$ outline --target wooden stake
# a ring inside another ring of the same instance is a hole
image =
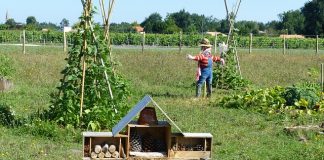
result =
[[[26,37],[25,30],[23,30],[23,45],[22,43],[23,47],[23,54],[26,54],[26,47],[25,49]]]
[[[181,54],[182,48],[182,31],[180,31],[179,36],[179,54]]]
[[[283,54],[286,54],[286,36],[284,34],[283,47]]]
[[[64,40],[63,45],[63,51],[66,52],[67,44],[66,37],[66,33],[67,32],[63,31],[63,36]]]
[[[252,41],[253,35],[254,34],[250,33],[250,41],[249,50],[249,54],[253,53],[252,52]]]
[[[319,37],[320,36],[316,35],[316,54],[318,54],[319,50]]]
[[[324,92],[324,83],[323,85],[324,81],[324,63],[322,63],[321,66],[321,91]]]
[[[145,39],[145,32],[143,32],[142,37],[142,53],[144,53]]]
[[[215,36],[214,45],[214,52],[216,56],[217,54],[217,40],[218,42],[217,32],[215,32]]]

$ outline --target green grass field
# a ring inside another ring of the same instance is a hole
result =
[[[197,101],[193,100],[195,89],[193,85],[196,65],[194,61],[188,61],[185,57],[187,53],[196,54],[199,48],[184,49],[181,54],[175,49],[147,49],[143,55],[139,48],[124,48],[118,47],[113,49],[114,58],[119,61],[118,71],[130,82],[133,93],[130,103],[131,107],[145,95],[149,94],[168,114],[184,132],[209,132],[213,134],[213,159],[324,159],[324,136],[308,133],[300,133],[292,135],[287,134],[282,130],[286,126],[305,124],[318,124],[324,120],[324,115],[294,119],[287,116],[272,116],[244,110],[215,107],[211,105],[225,95],[233,94],[233,91],[215,89],[211,98]],[[50,98],[49,94],[54,91],[61,77],[60,71],[64,68],[66,55],[61,47],[28,47],[26,55],[21,54],[21,47],[13,46],[0,46],[0,54],[6,55],[12,59],[12,65],[15,71],[11,78],[15,86],[9,91],[0,93],[0,103],[11,105],[18,116],[26,116],[48,107]],[[69,128],[61,128],[47,121],[33,126],[22,126],[14,128],[0,127],[0,159],[82,159],[81,130]],[[324,54],[315,55],[313,51],[288,51],[286,55],[282,54],[280,50],[270,50],[256,50],[250,55],[247,50],[239,50],[240,63],[243,77],[251,81],[253,87],[259,88],[272,87],[277,85],[286,86],[305,81],[319,81],[319,74],[317,80],[308,75],[308,68],[320,69],[320,65],[324,60]],[[304,136],[308,138],[307,142],[298,141],[300,136]],[[165,119],[159,112],[159,119]]]

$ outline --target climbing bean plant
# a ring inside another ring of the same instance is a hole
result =
[[[60,85],[55,93],[53,93],[50,107],[45,113],[45,117],[58,123],[65,126],[70,125],[77,127],[86,128],[94,130],[105,129],[111,129],[113,125],[117,123],[128,110],[127,100],[130,94],[130,93],[127,81],[120,75],[113,71],[114,65],[117,63],[112,62],[110,45],[107,45],[107,39],[100,28],[101,27],[92,25],[93,12],[91,4],[87,0],[86,7],[90,9],[80,19],[81,23],[77,30],[77,32],[73,34],[73,43],[66,59],[67,63],[62,72],[63,77],[60,81]],[[81,98],[83,92],[83,102],[81,105]],[[105,77],[105,72],[109,76]],[[84,86],[82,82],[84,76]]]

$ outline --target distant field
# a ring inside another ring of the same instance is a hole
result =
[[[324,115],[313,117],[306,117],[294,119],[288,117],[270,116],[243,110],[212,107],[211,103],[215,102],[225,95],[232,94],[234,91],[215,90],[211,99],[198,101],[192,99],[195,91],[193,86],[196,63],[185,58],[187,53],[196,54],[199,48],[184,48],[180,54],[177,48],[147,48],[142,55],[140,47],[127,48],[119,47],[113,47],[114,58],[121,63],[116,69],[130,82],[133,91],[133,95],[129,103],[133,105],[145,95],[150,94],[154,99],[178,125],[184,132],[209,132],[213,134],[213,159],[315,159],[324,159],[324,135],[306,135],[311,138],[305,143],[299,141],[298,135],[287,135],[282,131],[285,126],[300,124],[317,124],[324,120]],[[61,47],[42,46],[38,47],[28,47],[26,56],[21,53],[21,47],[15,46],[0,46],[0,54],[5,54],[13,60],[13,65],[16,71],[12,78],[15,87],[7,92],[0,92],[0,103],[10,104],[19,116],[25,116],[48,107],[50,98],[49,94],[53,92],[58,84],[61,77],[60,71],[64,68],[66,55]],[[252,87],[265,88],[277,85],[288,86],[300,82],[306,81],[319,82],[319,74],[314,77],[309,76],[308,69],[313,68],[319,72],[320,63],[324,63],[324,54],[315,55],[315,50],[288,50],[286,56],[278,49],[269,49],[267,50],[253,50],[252,54],[248,54],[248,50],[239,50],[239,55],[242,72],[242,76],[252,82]],[[70,129],[60,129],[54,132],[59,135],[45,136],[31,134],[35,133],[22,127],[14,128],[6,128],[0,125],[0,144],[6,144],[0,146],[0,159],[81,159],[82,147],[80,136],[80,131],[76,130],[69,134],[64,134]],[[164,119],[159,112],[159,118]]]

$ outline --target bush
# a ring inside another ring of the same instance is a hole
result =
[[[15,70],[14,69],[12,65],[13,64],[12,60],[8,57],[4,55],[0,55],[0,77],[10,78],[10,76],[12,76]]]
[[[11,107],[7,105],[4,104],[0,104],[0,124],[4,126],[14,126],[15,124],[15,114]]]

